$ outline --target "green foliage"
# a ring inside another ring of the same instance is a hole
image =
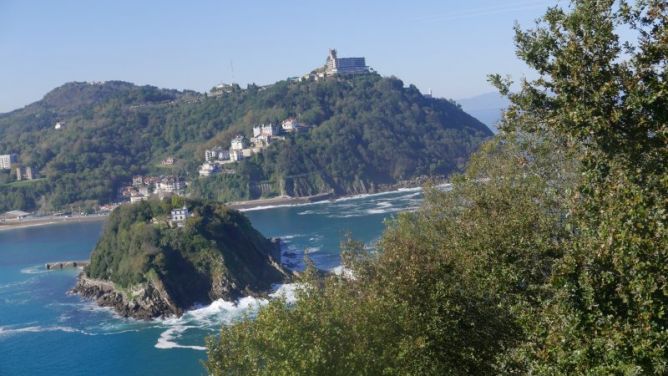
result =
[[[415,87],[404,88],[401,80],[370,75],[362,77],[311,82],[280,82],[264,88],[251,87],[210,98],[196,94],[113,81],[101,84],[71,83],[54,90],[42,100],[16,111],[0,115],[0,150],[19,154],[21,162],[47,178],[46,188],[28,193],[33,199],[25,206],[15,207],[8,204],[17,201],[17,193],[4,185],[0,189],[0,211],[15,208],[33,209],[44,195],[44,209],[63,206],[75,201],[92,200],[107,202],[114,200],[121,185],[127,184],[133,174],[175,174],[183,177],[195,175],[206,147],[216,144],[228,145],[232,137],[240,133],[250,136],[252,126],[269,122],[278,123],[291,115],[317,127],[310,132],[278,142],[265,155],[237,166],[239,179],[221,178],[212,183],[202,182],[194,191],[198,196],[216,198],[249,198],[259,194],[245,183],[273,182],[273,193],[310,194],[333,189],[345,193],[367,189],[374,185],[422,175],[446,174],[460,167],[468,156],[490,132],[486,127],[447,101],[423,97]],[[156,167],[165,156],[175,156],[177,163],[171,170]],[[65,124],[57,131],[53,125],[59,120]]]
[[[522,90],[510,96],[514,103],[507,114],[508,124],[528,132],[543,134],[549,130],[579,146],[583,180],[576,190],[570,212],[573,238],[564,248],[564,257],[556,265],[552,280],[555,298],[545,305],[534,339],[526,344],[525,367],[531,374],[649,374],[664,375],[668,370],[668,320],[665,310],[668,305],[668,239],[666,228],[668,148],[668,71],[666,64],[668,53],[668,9],[662,1],[640,1],[635,5],[610,1],[574,1],[569,9],[551,8],[534,30],[523,31],[518,28],[516,38],[519,56],[542,76],[537,80],[522,83]],[[627,28],[632,39],[623,43],[615,31]],[[505,90],[497,76],[496,81]]]
[[[118,287],[126,288],[157,278],[166,286],[171,296],[187,308],[194,303],[208,301],[217,293],[212,291],[214,281],[229,281],[229,291],[224,291],[226,298],[236,298],[242,292],[256,292],[268,289],[271,283],[281,281],[283,277],[280,271],[272,266],[269,259],[274,253],[275,245],[255,230],[245,216],[220,204],[180,199],[162,201],[146,201],[131,205],[122,205],[111,214],[102,236],[91,255],[91,262],[86,271],[89,277],[113,281]],[[193,214],[181,229],[169,223],[171,209],[186,205]]]
[[[564,228],[566,188],[577,178],[572,158],[554,144],[543,140],[511,140],[489,143],[472,161],[465,175],[458,177],[451,192],[429,191],[424,205],[417,213],[405,213],[389,223],[376,252],[370,255],[359,242],[347,244],[342,257],[349,271],[340,276],[329,276],[323,281],[308,277],[296,304],[291,307],[280,301],[273,302],[253,320],[222,328],[220,338],[209,340],[208,372],[217,375],[240,374],[327,374],[450,375],[495,374],[498,359],[522,340],[533,324],[533,315],[550,293],[544,290],[553,263],[561,254],[561,243],[568,235]]]
[[[667,70],[668,7],[662,1],[639,1],[634,7],[625,2],[584,0],[572,2],[569,8],[551,7],[533,30],[517,30],[518,55],[540,75],[535,81],[523,81],[519,92],[510,94],[510,82],[496,75],[491,79],[512,101],[500,135],[475,155],[464,174],[454,178],[452,192],[429,191],[422,209],[401,215],[387,227],[375,253],[367,254],[356,244],[341,257],[351,272],[322,279],[311,276],[294,307],[278,300],[259,312],[257,319],[222,328],[220,337],[209,339],[208,371],[215,375],[248,374],[403,374],[664,375],[668,372],[668,239],[667,230],[668,102]],[[626,27],[637,40],[622,44],[616,32]]]

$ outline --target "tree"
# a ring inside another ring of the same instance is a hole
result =
[[[537,341],[527,343],[526,365],[532,374],[666,374],[668,370],[668,317],[665,310],[668,305],[668,239],[665,227],[666,221],[668,107],[668,5],[662,1],[639,1],[633,6],[625,1],[573,1],[568,9],[550,8],[534,30],[515,29],[518,55],[541,76],[536,80],[522,82],[520,92],[510,95],[513,104],[506,115],[506,130],[515,127],[535,135],[551,131],[580,148],[583,180],[572,200],[571,212],[573,237],[551,280],[556,294],[541,316],[544,329],[536,332]],[[503,93],[509,93],[509,83],[496,75],[493,79]],[[628,29],[632,38],[624,42],[617,32],[621,29]]]

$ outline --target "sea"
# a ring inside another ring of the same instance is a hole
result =
[[[202,362],[206,359],[205,338],[217,335],[222,325],[227,325],[255,313],[268,300],[249,297],[234,302],[219,300],[205,306],[194,307],[179,318],[174,317],[145,321],[122,318],[109,309],[100,307],[67,293],[74,286],[78,270],[46,271],[45,262],[87,259],[102,231],[104,223],[100,222],[68,223],[0,231],[0,376],[27,375],[35,376],[46,375],[207,375]],[[421,204],[422,192],[418,189],[406,189],[398,191],[343,198],[337,200],[299,205],[258,208],[245,211],[254,226],[267,237],[280,237],[283,242],[283,264],[294,269],[303,269],[306,255],[321,269],[340,271],[340,243],[348,235],[372,248],[382,234],[386,222],[399,212],[414,210]],[[276,285],[269,299],[282,296],[289,300],[294,299],[295,284]]]

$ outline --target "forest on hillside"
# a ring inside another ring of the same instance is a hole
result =
[[[193,181],[192,196],[218,200],[249,198],[258,194],[251,187],[260,181],[274,187],[270,194],[309,194],[332,190],[342,194],[376,189],[377,185],[388,184],[418,176],[445,175],[461,169],[469,156],[491,132],[481,123],[447,100],[424,97],[414,86],[407,86],[399,79],[370,74],[362,76],[303,82],[283,81],[264,87],[249,85],[245,90],[237,86],[220,96],[210,97],[193,92],[182,92],[113,81],[102,83],[70,83],[52,91],[42,100],[15,111],[0,115],[0,152],[17,154],[22,165],[31,166],[41,179],[27,182],[15,182],[11,172],[0,172],[0,209],[51,210],[78,203],[98,204],[118,199],[118,189],[129,182],[133,174],[175,175]],[[277,123],[290,117],[314,126],[309,132],[287,137],[287,141],[275,143],[263,153],[236,165],[234,175],[202,180],[196,178],[197,166],[202,162],[205,148],[217,145],[227,145],[236,134],[251,135],[252,126],[264,123]],[[159,161],[169,156],[176,158],[176,165],[166,168]],[[53,128],[57,121],[64,125],[59,129]]]

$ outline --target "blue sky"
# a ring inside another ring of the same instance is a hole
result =
[[[0,112],[10,111],[39,99],[49,90],[70,81],[121,80],[163,87],[204,91],[220,82],[268,84],[287,77],[303,74],[324,63],[328,48],[337,48],[340,56],[365,56],[368,64],[384,75],[394,75],[426,92],[430,87],[437,97],[463,98],[494,90],[486,83],[486,74],[499,72],[519,77],[529,72],[514,54],[512,25],[516,21],[527,27],[555,0],[497,0],[327,1],[311,0],[163,1],[90,0],[70,1],[0,0]]]

